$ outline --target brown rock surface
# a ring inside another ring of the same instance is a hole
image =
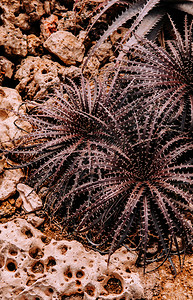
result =
[[[65,64],[70,65],[75,65],[77,61],[80,64],[83,60],[85,49],[84,50],[84,45],[71,33],[67,31],[58,31],[54,33],[44,42],[44,47],[49,51],[59,57]]]

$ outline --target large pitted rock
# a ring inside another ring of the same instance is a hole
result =
[[[121,248],[112,255],[109,266],[107,268],[107,255],[103,256],[97,252],[92,251],[86,251],[84,247],[77,241],[69,241],[65,240],[57,241],[53,239],[51,240],[30,224],[25,220],[19,218],[4,224],[0,224],[0,280],[1,284],[0,295],[0,299],[6,300],[11,299],[15,300],[34,299],[44,300],[59,299],[112,300],[119,299],[140,299],[143,295],[143,289],[138,274],[130,271],[130,267],[135,263],[136,256],[127,252],[126,248]]]
[[[15,78],[19,80],[19,83],[16,88],[19,92],[24,93],[28,99],[33,99],[31,98],[38,97],[44,93],[49,86],[53,86],[59,83],[61,78],[65,76],[64,73],[65,67],[62,67],[59,63],[51,61],[51,60],[44,57],[41,58],[39,57],[28,56],[27,58],[22,61],[20,67],[15,74]]]
[[[58,31],[56,32],[51,34],[49,38],[44,42],[44,46],[47,50],[56,55],[66,64],[69,65],[75,65],[77,61],[80,64],[83,60],[85,50],[84,46],[81,41],[80,41],[71,33],[67,31]]]

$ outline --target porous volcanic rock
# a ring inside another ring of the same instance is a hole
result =
[[[10,56],[14,56],[25,57],[27,54],[27,37],[24,33],[23,35],[21,31],[19,28],[16,28],[11,24],[12,25],[0,26],[0,46],[2,46],[3,47],[6,54]]]
[[[128,253],[126,249],[122,247],[112,255],[109,266],[107,268],[107,255],[103,256],[97,252],[92,251],[86,251],[84,247],[79,242],[63,240],[57,241],[53,239],[49,239],[25,220],[17,218],[13,221],[8,222],[4,224],[0,224],[0,279],[1,285],[0,294],[0,298],[5,300],[12,299],[14,300],[33,299],[49,300],[54,299],[63,299],[69,296],[74,299],[79,296],[83,299],[88,300],[135,299],[140,299],[143,295],[143,289],[138,274],[128,271],[131,265],[135,263],[136,257],[134,254]]]
[[[64,76],[65,67],[63,67],[58,63],[44,57],[41,58],[39,57],[28,56],[26,59],[22,60],[21,65],[17,71],[14,78],[19,80],[19,84],[15,87],[20,93],[25,94],[28,99],[33,99],[34,97],[38,98],[40,96],[46,91],[48,87],[53,86],[56,84],[60,83],[60,78],[63,78]]]

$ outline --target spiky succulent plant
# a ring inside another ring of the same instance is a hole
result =
[[[114,117],[119,101],[124,98],[125,90],[119,91],[116,81],[117,73],[110,82],[110,77],[106,78],[106,82],[93,82],[92,88],[88,81],[82,77],[80,86],[78,86],[72,81],[68,84],[62,84],[58,87],[53,88],[53,93],[48,95],[48,99],[43,101],[43,103],[29,103],[35,107],[30,109],[29,113],[25,115],[19,115],[19,119],[23,119],[29,122],[33,128],[32,132],[23,136],[17,141],[17,145],[12,151],[8,151],[9,155],[16,155],[16,160],[22,163],[16,167],[30,167],[31,170],[27,179],[28,183],[38,190],[43,186],[47,186],[47,199],[46,203],[47,207],[52,207],[64,198],[66,193],[74,190],[81,184],[88,181],[91,182],[96,177],[101,176],[100,171],[96,167],[101,155],[103,149],[111,140],[115,139],[121,130]],[[66,203],[66,207],[70,208],[73,204],[73,196]],[[93,170],[93,162],[95,162],[95,166]]]
[[[180,247],[178,237],[183,240],[185,247],[189,244],[193,245],[192,235],[193,233],[193,227],[191,222],[187,220],[187,211],[192,211],[193,200],[193,196],[189,189],[192,185],[193,179],[193,165],[189,162],[190,156],[193,146],[187,137],[181,136],[175,137],[168,133],[166,129],[158,130],[157,125],[157,115],[149,125],[150,118],[148,115],[140,126],[136,118],[136,131],[134,130],[132,136],[124,134],[122,146],[112,145],[107,150],[105,155],[101,157],[97,165],[102,170],[102,178],[95,180],[91,183],[86,183],[76,189],[76,193],[82,192],[95,191],[90,202],[83,203],[73,216],[81,218],[78,229],[86,230],[94,228],[94,236],[97,236],[96,231],[100,236],[102,243],[106,243],[110,241],[109,256],[116,250],[128,236],[132,244],[138,243],[139,255],[139,260],[143,259],[144,269],[148,261],[147,256],[147,251],[151,244],[150,237],[152,234],[157,235],[162,252],[161,258],[168,258],[175,273],[176,270],[171,258],[171,249],[174,244],[179,255]]]
[[[109,36],[125,23],[130,20],[135,19],[120,43],[120,45],[124,45],[124,47],[128,47],[133,45],[136,41],[135,37],[132,33],[141,37],[146,37],[151,40],[155,39],[162,26],[163,21],[168,14],[175,14],[178,10],[188,14],[193,15],[193,0],[185,0],[187,1],[179,0],[139,0],[135,1],[123,0],[124,1],[116,0],[112,0],[108,1],[105,1],[99,6],[102,7],[101,12],[97,14],[89,29],[90,30],[99,19],[105,12],[116,4],[124,4],[126,8],[124,12],[114,21],[104,33],[94,47],[91,52],[89,58]]]
[[[127,73],[126,78],[126,82],[132,80],[132,85],[130,85],[130,93],[134,93],[135,97],[141,95],[140,102],[135,100],[135,104],[139,107],[147,107],[154,102],[155,106],[159,104],[160,115],[164,119],[170,115],[170,119],[180,119],[182,129],[184,129],[186,125],[189,130],[193,125],[193,34],[192,30],[193,26],[193,20],[189,26],[188,25],[187,18],[185,18],[185,26],[184,37],[181,36],[172,20],[171,21],[175,35],[175,40],[170,40],[166,41],[166,49],[165,49],[146,39],[139,39],[138,44],[128,51],[129,57],[133,57],[124,64],[123,70]],[[149,99],[148,96],[152,95]]]
[[[173,136],[174,132],[165,127],[159,125],[159,111],[154,110],[154,105],[150,105],[149,111],[145,110],[142,117],[133,112],[133,116],[129,121],[128,116],[133,110],[124,102],[130,85],[122,86],[117,72],[111,79],[107,77],[103,83],[95,82],[92,87],[82,76],[81,86],[77,86],[74,82],[63,84],[54,90],[43,103],[34,103],[28,115],[18,117],[31,123],[33,130],[17,141],[17,145],[10,153],[22,162],[17,167],[31,167],[27,181],[36,191],[45,185],[47,189],[45,203],[48,210],[54,215],[61,213],[65,222],[75,220],[79,223],[78,229],[93,230],[100,233],[100,237],[106,248],[106,241],[110,241],[109,257],[121,243],[129,238],[132,243],[138,243],[139,255],[139,260],[143,260],[145,269],[148,261],[147,255],[148,249],[151,245],[150,236],[156,232],[162,252],[159,258],[168,258],[175,272],[175,267],[170,256],[172,244],[176,245],[177,253],[180,253],[177,237],[181,237],[186,246],[192,243],[193,228],[188,216],[187,212],[192,210],[193,198],[190,188],[193,180],[193,167],[191,160],[193,145],[186,136]]]

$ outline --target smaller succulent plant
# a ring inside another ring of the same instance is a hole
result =
[[[48,93],[47,100],[44,99],[43,103],[28,103],[34,107],[25,115],[19,115],[19,119],[27,120],[32,126],[33,130],[19,139],[14,149],[8,151],[9,155],[16,156],[16,160],[21,162],[14,168],[23,167],[31,167],[27,181],[34,189],[39,191],[41,187],[46,186],[47,190],[47,194],[46,207],[54,210],[54,206],[65,198],[66,193],[74,190],[80,185],[87,181],[91,182],[95,177],[100,176],[100,171],[97,167],[98,162],[106,145],[118,135],[121,130],[117,124],[114,116],[118,107],[118,102],[125,96],[124,89],[120,94],[119,87],[116,82],[117,72],[111,80],[107,75],[106,82],[92,82],[93,86],[82,76],[80,87],[72,81],[67,84],[62,84],[58,87],[53,87],[53,94]],[[64,203],[68,209],[73,205],[73,196]],[[93,164],[95,165],[93,170]]]
[[[193,128],[193,32],[192,34],[193,20],[188,27],[187,17],[185,17],[184,37],[181,36],[172,20],[171,21],[175,35],[175,40],[170,40],[166,41],[166,50],[152,42],[146,39],[139,39],[138,44],[133,47],[128,53],[132,59],[125,63],[123,69],[127,75],[125,76],[126,80],[132,81],[132,85],[130,85],[130,92],[136,95],[141,95],[140,101],[138,101],[138,107],[146,105],[148,107],[153,101],[156,105],[160,104],[160,115],[174,119],[181,118],[181,126],[184,130],[186,122],[188,129]],[[155,95],[152,97],[146,97],[151,95]]]

